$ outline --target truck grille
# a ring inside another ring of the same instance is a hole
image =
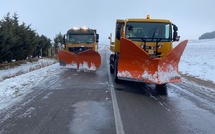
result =
[[[93,49],[93,47],[70,47],[69,50],[71,52],[77,53],[85,51],[91,49]]]

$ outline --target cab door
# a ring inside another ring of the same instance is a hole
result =
[[[116,22],[115,37],[115,52],[119,52],[120,50],[120,39],[123,35],[124,21],[125,20],[117,20]]]

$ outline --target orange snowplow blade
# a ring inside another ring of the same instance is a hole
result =
[[[170,82],[177,82],[181,81],[180,74],[179,76],[178,69],[178,65],[182,54],[186,46],[188,41],[186,40],[182,42],[178,45],[171,51],[168,54],[164,59],[158,58],[156,58],[152,59],[147,52],[146,52],[141,48],[130,40],[129,40],[125,38],[121,38],[120,43],[120,54],[118,62],[118,72],[117,76],[122,79],[132,79],[134,80],[157,84],[164,84]]]
[[[101,63],[101,58],[98,52],[94,52],[96,51],[89,49],[91,50],[88,50],[81,52],[77,54],[70,52],[69,52],[62,50],[58,50],[58,54],[60,65],[64,66],[68,66],[66,67],[70,68],[83,70],[96,71],[98,69]]]
[[[78,54],[79,60],[79,69],[84,70],[93,70],[91,71],[97,70],[97,67],[98,69],[101,63],[101,58],[98,52],[94,52],[96,51],[90,49],[90,50],[85,51]]]
[[[74,54],[76,53],[69,52],[62,50],[58,50],[58,55],[59,61],[61,66],[70,66],[72,68],[77,69],[78,67],[78,55]]]

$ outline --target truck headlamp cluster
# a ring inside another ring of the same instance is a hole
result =
[[[86,30],[90,28],[84,26],[79,28],[77,27],[73,27],[72,30]]]
[[[79,28],[78,27],[74,27],[71,29],[75,30],[79,30]]]
[[[87,30],[88,28],[84,26],[79,29]]]

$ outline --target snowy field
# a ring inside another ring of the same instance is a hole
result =
[[[57,73],[62,69],[59,65],[54,59],[42,59],[35,63],[30,63],[24,64],[15,68],[10,69],[6,70],[0,70],[0,110],[6,107],[19,99],[23,95],[29,93],[31,88],[41,81],[42,81],[47,77],[52,74]],[[215,39],[211,40],[190,40],[183,54],[179,65],[179,69],[180,73],[185,74],[199,78],[208,81],[215,83],[215,60],[214,62],[215,56]],[[100,50],[109,47],[106,45],[100,45]]]
[[[201,79],[215,83],[215,39],[211,39],[213,40],[190,40],[181,58],[179,66],[179,70],[182,74],[186,74],[191,76],[195,76],[197,78]]]

